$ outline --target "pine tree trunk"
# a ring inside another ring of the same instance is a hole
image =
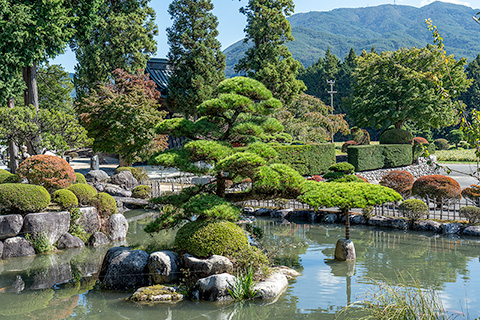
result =
[[[225,191],[226,187],[225,178],[224,179],[223,174],[220,173],[216,178],[216,194],[218,197],[225,198]]]
[[[11,172],[12,173],[16,173],[16,171],[18,167],[18,159],[19,151],[18,147],[12,140],[8,141],[9,153],[9,168]],[[7,102],[7,106],[10,108],[14,108],[14,98],[9,98]]]
[[[27,88],[24,91],[24,102],[25,106],[29,105],[33,105],[38,113],[39,108],[38,91],[36,65],[34,62],[32,66],[23,67],[22,71],[23,79]],[[41,153],[39,147],[41,143],[40,137],[36,137],[31,141],[27,141],[26,146],[27,144],[28,152],[29,154],[34,155]]]

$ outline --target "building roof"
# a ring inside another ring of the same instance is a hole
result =
[[[167,59],[163,58],[152,58],[147,62],[147,66],[145,72],[149,74],[150,78],[154,81],[162,95],[162,97],[165,97],[169,77],[172,75],[172,70],[169,64]]]

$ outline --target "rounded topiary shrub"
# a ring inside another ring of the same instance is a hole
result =
[[[341,162],[333,164],[329,168],[329,170],[335,172],[340,172],[346,174],[350,174],[354,173],[355,169],[355,167],[351,164],[347,162]]]
[[[80,183],[78,184],[74,184],[72,185],[67,189],[74,193],[77,198],[79,203],[83,205],[87,205],[91,204],[91,201],[96,194],[97,194],[97,190],[93,187],[87,184],[84,184]]]
[[[425,138],[421,137],[414,137],[413,140],[413,142],[415,145],[420,144],[429,144],[427,140]]]
[[[36,155],[28,158],[19,165],[17,172],[21,178],[26,178],[30,184],[40,185],[46,188],[50,192],[69,187],[75,180],[75,173],[72,167],[63,159],[59,157],[50,155]]]
[[[410,199],[404,201],[400,204],[399,209],[403,216],[411,220],[417,220],[421,218],[429,212],[429,209],[427,205],[423,201],[416,199]]]
[[[450,146],[448,140],[441,138],[440,139],[436,139],[434,142],[435,146],[437,150],[448,150]]]
[[[55,191],[52,195],[52,201],[56,203],[60,206],[62,210],[69,210],[73,208],[78,207],[78,200],[74,193],[71,191],[67,189],[60,189]]]
[[[101,192],[96,195],[91,199],[92,203],[97,209],[100,216],[104,218],[108,218],[109,217],[113,214],[117,212],[117,204],[115,200],[111,195],[104,192]]]
[[[8,214],[15,213],[24,214],[44,211],[43,210],[50,204],[51,199],[50,195],[46,189],[42,186],[25,184],[15,183],[6,183],[4,184],[0,184],[0,212],[3,214]]]
[[[86,184],[87,182],[85,176],[81,173],[77,173],[79,172],[75,173],[76,177],[75,183],[81,183]]]
[[[247,235],[243,229],[234,223],[222,220],[206,221],[208,220],[197,220],[186,224],[178,230],[175,240],[175,245],[180,250],[191,254],[197,257],[205,258],[214,254],[228,256],[237,251],[243,250],[250,246],[248,240]]]
[[[13,174],[6,170],[2,169],[0,169],[0,184],[7,183],[19,183],[21,182],[21,178],[16,174]]]
[[[473,202],[477,203],[480,198],[480,185],[470,185],[472,186],[463,189],[461,193],[463,197]]]
[[[148,199],[151,197],[151,193],[152,191],[150,186],[146,185],[137,185],[132,191],[132,197],[142,199]]]
[[[457,199],[461,198],[461,188],[457,181],[450,177],[445,176],[441,175],[427,175],[419,178],[415,181],[412,187],[412,194],[417,195],[423,198],[435,199],[436,201],[440,201],[452,199]]]
[[[480,220],[480,208],[475,206],[467,206],[460,208],[459,213],[460,215],[465,217],[470,223],[478,223]]]
[[[412,187],[414,182],[414,178],[412,174],[406,171],[400,170],[394,170],[389,172],[384,175],[379,183],[380,185],[391,188],[399,193],[404,197],[410,195]]]
[[[379,138],[380,144],[412,144],[413,138],[412,134],[409,132],[405,130],[401,129],[388,129],[384,131],[383,131],[380,136]]]

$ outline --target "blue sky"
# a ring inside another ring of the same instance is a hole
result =
[[[219,18],[219,40],[222,44],[223,49],[240,40],[244,37],[243,30],[245,26],[245,19],[243,15],[239,13],[239,8],[247,4],[248,0],[212,0],[215,7],[214,14]],[[407,5],[419,7],[435,2],[432,0],[295,0],[295,13],[314,11],[327,11],[338,8],[349,8],[375,6],[383,4],[388,4]],[[157,44],[157,50],[156,57],[166,57],[169,48],[168,47],[165,29],[171,25],[170,17],[167,11],[170,0],[151,0],[150,4],[154,9],[156,13],[156,22],[159,30],[159,34],[156,38]],[[74,72],[75,59],[74,54],[68,51],[51,62],[63,65],[66,71],[70,72]],[[475,8],[480,8],[480,0],[444,0],[444,2],[448,2],[465,5]]]

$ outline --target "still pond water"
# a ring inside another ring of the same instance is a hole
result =
[[[96,284],[95,277],[107,248],[97,249],[72,250],[32,257],[12,259],[0,262],[0,319],[123,319],[335,319],[335,313],[348,303],[362,299],[366,292],[375,288],[374,281],[387,281],[394,284],[402,279],[418,279],[425,287],[437,289],[446,309],[451,312],[464,311],[472,319],[480,315],[480,240],[470,238],[446,237],[414,232],[407,233],[353,225],[351,236],[356,246],[357,260],[355,264],[335,262],[333,258],[335,242],[344,235],[343,226],[296,223],[281,224],[272,220],[260,220],[255,223],[265,231],[263,243],[275,253],[277,262],[294,268],[303,274],[291,283],[286,292],[276,301],[262,302],[258,301],[224,305],[202,302],[185,301],[172,305],[141,306],[124,300],[129,294],[101,291]],[[147,246],[153,242],[159,248],[171,246],[174,234],[163,232],[153,237],[144,233],[143,228],[149,220],[144,211],[131,211],[125,214],[132,220],[127,241],[129,245]]]

